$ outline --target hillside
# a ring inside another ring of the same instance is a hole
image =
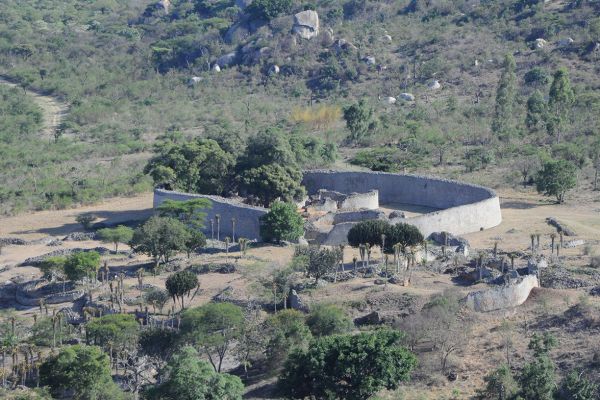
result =
[[[71,107],[53,142],[34,134],[1,147],[2,213],[14,213],[29,209],[57,208],[150,189],[151,180],[141,172],[156,138],[170,132],[180,132],[185,136],[249,136],[275,125],[287,132],[321,138],[340,147],[342,159],[350,159],[360,147],[391,146],[382,153],[387,162],[375,168],[424,172],[464,178],[496,186],[518,186],[523,162],[549,156],[567,158],[582,167],[580,186],[592,177],[595,155],[592,144],[597,140],[600,100],[598,70],[600,25],[597,2],[475,1],[362,1],[274,2],[273,11],[252,7],[242,10],[244,2],[224,1],[118,1],[88,2],[72,0],[58,3],[51,1],[8,1],[0,12],[0,72],[21,84],[60,98]],[[527,99],[536,89],[547,99],[553,74],[560,67],[566,67],[576,96],[559,138],[543,124],[525,127]],[[496,92],[506,53],[514,55],[516,98],[502,130],[492,129],[496,106]],[[351,142],[339,110],[361,99],[374,111],[368,133]],[[305,9],[315,9],[319,17],[319,34],[307,40],[292,32],[295,14]],[[333,109],[331,116],[319,121],[317,110],[325,104]],[[362,165],[373,166],[378,155],[363,154]],[[402,101],[401,93],[413,94],[415,101]]]

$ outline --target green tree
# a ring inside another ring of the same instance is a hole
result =
[[[484,377],[484,381],[487,385],[484,389],[479,391],[479,398],[489,400],[509,400],[514,398],[517,394],[519,390],[518,385],[513,376],[508,365],[503,365]]]
[[[87,344],[93,344],[107,349],[111,346],[120,350],[135,347],[136,345],[139,333],[139,325],[133,314],[109,314],[98,318],[94,318],[86,324],[86,336]]]
[[[182,325],[181,330],[183,335],[206,354],[211,364],[216,372],[221,372],[222,363],[233,342],[238,339],[241,333],[244,320],[244,316],[241,308],[231,303],[209,303],[203,306],[189,309],[184,312],[182,316]]]
[[[388,221],[382,220],[369,220],[365,221],[362,221],[354,225],[349,231],[347,236],[348,242],[353,248],[363,244],[368,244],[371,246],[377,246],[381,247],[382,243],[382,235],[388,235],[391,227]]]
[[[563,380],[556,399],[563,400],[591,400],[598,399],[600,395],[598,391],[598,384],[594,383],[585,377],[582,372],[572,370]]]
[[[102,241],[109,243],[113,243],[115,247],[115,252],[118,252],[118,243],[129,243],[133,237],[134,230],[124,225],[120,225],[114,228],[106,228],[98,230],[97,234]]]
[[[279,243],[283,240],[292,241],[299,239],[304,233],[304,223],[294,204],[281,202],[278,201],[273,203],[269,212],[260,218],[260,235],[264,242],[275,242]]]
[[[94,346],[75,345],[61,349],[59,353],[46,359],[41,365],[39,371],[41,385],[49,386],[55,394],[65,390],[73,390],[75,400],[91,400],[110,399],[110,397],[105,397],[104,393],[118,393],[115,389],[116,385],[112,382],[108,356],[98,347]]]
[[[302,173],[294,164],[290,165],[269,164],[254,168],[245,171],[239,176],[240,188],[244,194],[255,196],[263,206],[268,207],[277,199],[287,202],[299,201],[304,196],[305,191],[301,184],[302,177]]]
[[[92,222],[96,220],[97,218],[96,216],[92,214],[87,213],[85,214],[80,214],[76,217],[76,221],[82,225],[85,230],[89,230],[91,227]]]
[[[566,192],[571,189],[575,188],[577,181],[577,169],[575,165],[568,161],[560,159],[558,160],[551,160],[544,163],[541,169],[537,174],[535,179],[537,191],[547,196],[556,196],[558,203],[563,203]]]
[[[556,136],[556,143],[560,142],[561,137],[571,113],[575,100],[575,95],[570,83],[569,75],[566,68],[560,68],[555,72],[549,93],[548,110],[550,119],[547,124],[549,132]]]
[[[505,138],[512,134],[513,124],[514,118],[513,111],[516,100],[516,75],[515,73],[516,65],[513,55],[507,54],[504,59],[503,70],[498,86],[496,94],[495,114],[492,124],[492,130],[498,135]]]
[[[282,166],[290,166],[296,164],[296,157],[291,146],[289,137],[284,132],[277,128],[270,128],[260,132],[248,140],[248,145],[243,155],[241,156],[236,168],[239,174],[246,170],[260,167],[264,165],[269,165],[274,164]]]
[[[185,250],[185,244],[189,237],[189,232],[186,226],[176,219],[167,217],[153,216],[145,223],[135,231],[131,243],[131,247],[135,252],[145,254],[153,258],[156,270],[161,260],[168,262],[171,256],[175,252]]]
[[[212,208],[212,203],[209,199],[203,198],[197,198],[185,201],[179,201],[168,199],[166,200],[157,207],[157,210],[161,216],[174,218],[180,221],[190,228],[199,229],[204,228],[205,224],[206,213],[201,211]]]
[[[64,272],[68,279],[72,281],[76,281],[85,278],[95,279],[97,275],[97,272],[100,266],[100,255],[95,251],[91,251],[87,252],[79,252],[69,255],[66,259],[64,265]]]
[[[391,225],[387,231],[385,242],[385,253],[394,253],[394,245],[400,245],[401,250],[404,254],[407,248],[416,246],[422,244],[424,241],[424,237],[417,227],[406,223],[396,223],[398,224]]]
[[[168,277],[165,284],[167,290],[174,302],[179,298],[181,303],[181,309],[184,310],[184,296],[189,296],[190,292],[199,286],[197,275],[188,270],[183,270],[175,273]]]
[[[534,359],[523,367],[519,377],[520,389],[520,396],[525,400],[552,400],[556,389],[555,374],[555,366],[549,355],[549,351],[556,346],[556,340],[551,334],[547,333],[542,336],[535,333],[528,346],[534,353]]]
[[[50,257],[42,261],[38,266],[46,278],[52,278],[53,276],[57,276],[62,277],[64,274],[64,268],[67,258],[66,256],[53,256],[55,257]]]
[[[348,139],[354,142],[358,142],[364,139],[367,134],[374,129],[375,125],[373,118],[374,111],[366,102],[363,98],[356,103],[348,107],[343,110],[343,116],[347,127],[350,132]]]
[[[178,189],[191,192],[220,195],[225,193],[236,160],[233,155],[224,151],[215,140],[198,138],[181,144],[167,142],[157,146],[158,154],[151,159],[145,167],[144,172],[152,177],[156,185],[172,189]]]
[[[206,237],[203,233],[194,229],[190,229],[188,237],[185,243],[185,249],[187,253],[188,259],[191,253],[201,248],[205,247],[207,242]]]
[[[194,348],[186,346],[173,356],[165,369],[161,374],[163,383],[157,387],[150,390],[147,394],[148,399],[163,400],[241,400],[244,388],[240,379],[233,375],[217,373],[209,364],[201,360],[198,353]]]
[[[155,288],[145,293],[144,298],[146,302],[152,306],[155,313],[157,307],[161,313],[164,307],[169,299],[169,294],[167,291]]]
[[[547,113],[546,104],[544,98],[542,94],[538,89],[527,99],[527,111],[526,116],[525,123],[530,132],[541,127],[539,126],[543,126],[544,122],[547,117]]]
[[[314,246],[298,246],[295,251],[294,257],[297,265],[302,266],[307,276],[315,278],[315,283],[326,274],[334,272],[339,264],[341,255],[338,248],[329,249],[329,248]]]
[[[279,381],[279,388],[286,397],[300,399],[308,397],[327,399],[338,398],[352,400],[361,400],[366,399],[383,389],[395,390],[402,381],[407,381],[417,362],[416,357],[401,345],[403,336],[400,332],[385,330],[377,331],[355,335],[338,335],[320,338],[313,341],[307,350],[296,350],[289,357]]]
[[[271,20],[281,15],[288,14],[291,12],[293,4],[293,0],[254,0],[248,8],[248,12],[257,18],[262,18],[267,20]]]
[[[268,318],[265,324],[265,332],[268,338],[266,350],[267,359],[271,367],[277,367],[283,363],[291,351],[295,349],[306,349],[312,336],[310,331],[305,322],[305,317],[301,312],[291,309],[287,309],[278,312]]]
[[[353,328],[353,324],[352,322],[340,307],[333,305],[319,304],[312,308],[310,314],[307,316],[306,323],[310,330],[313,336],[317,337],[348,333]]]

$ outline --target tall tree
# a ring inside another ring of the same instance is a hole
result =
[[[361,141],[370,131],[374,129],[375,123],[373,119],[374,110],[368,105],[363,98],[356,103],[344,109],[343,114],[348,130],[350,131],[349,140],[355,142]]]
[[[525,122],[527,128],[531,131],[538,129],[543,125],[547,117],[547,107],[546,103],[542,94],[539,90],[535,90],[533,94],[528,98],[527,103],[527,110]]]
[[[156,269],[162,259],[167,263],[174,252],[185,250],[185,244],[189,237],[189,232],[186,226],[178,220],[168,217],[153,216],[143,225],[135,231],[131,243],[132,248],[136,252],[145,254],[153,258]]]
[[[166,367],[161,373],[161,384],[150,390],[147,397],[154,400],[241,400],[244,387],[240,379],[234,375],[216,373],[210,365],[199,358],[199,354],[194,348],[186,346],[173,356]]]
[[[492,125],[492,131],[501,137],[506,138],[512,134],[514,118],[513,111],[516,98],[516,76],[515,72],[516,66],[515,59],[511,54],[507,54],[504,59],[503,69],[496,93],[495,113]]]
[[[550,133],[555,135],[557,144],[559,143],[571,113],[575,100],[575,95],[570,82],[568,70],[565,68],[559,68],[554,75],[549,94],[548,108],[549,116],[547,126]]]
[[[205,223],[206,213],[203,211],[212,208],[212,203],[209,199],[203,198],[197,198],[185,201],[179,201],[168,199],[158,206],[157,210],[161,216],[174,218],[179,220],[187,226],[194,229],[201,229],[205,227]]]
[[[133,237],[134,230],[133,229],[123,225],[120,225],[114,228],[106,228],[98,230],[97,234],[103,242],[112,243],[115,247],[115,252],[118,252],[118,243],[129,243]]]
[[[577,183],[577,168],[572,162],[560,159],[558,160],[551,160],[544,163],[541,169],[535,178],[537,191],[547,196],[555,196],[558,203],[563,203],[565,195],[567,191],[574,188]]]
[[[189,295],[193,289],[198,288],[198,279],[195,274],[188,270],[182,270],[184,271],[179,271],[173,274],[167,278],[165,285],[168,292],[172,296],[174,303],[177,298],[180,299],[182,311],[184,307],[184,297]]]
[[[205,352],[211,364],[216,372],[221,372],[222,364],[224,359],[231,347],[234,341],[240,336],[244,320],[244,316],[240,307],[230,303],[209,303],[203,306],[189,309],[182,314],[182,325],[181,329],[183,334],[200,349]]]

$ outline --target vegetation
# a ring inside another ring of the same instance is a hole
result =
[[[312,396],[323,398],[365,399],[384,388],[395,389],[401,382],[409,379],[410,373],[417,363],[416,357],[400,345],[402,335],[394,331],[380,330],[370,333],[361,333],[357,335],[340,335],[316,339],[306,351],[298,350],[292,353],[285,365],[285,369],[279,381],[280,390],[288,397],[301,399]]]
[[[302,218],[299,214],[295,205],[290,203],[278,202],[274,202],[267,214],[261,217],[260,234],[263,241],[268,242],[294,241],[301,237],[304,233],[304,222]]]
[[[118,252],[118,243],[128,243],[132,240],[134,232],[133,229],[122,225],[120,225],[114,228],[104,228],[97,231],[99,238],[104,242],[110,243],[114,244],[115,248],[115,252]]]
[[[90,251],[88,252],[77,252],[70,255],[65,259],[64,266],[64,272],[67,278],[72,281],[76,281],[85,278],[96,279],[98,270],[100,266],[100,255],[94,251]]]
[[[314,337],[319,337],[337,334],[343,334],[347,333],[352,329],[353,325],[352,321],[348,318],[342,309],[334,305],[319,304],[313,308],[307,318],[306,323]]]
[[[192,347],[183,347],[171,360],[162,373],[163,383],[157,387],[150,390],[148,394],[149,399],[195,400],[199,399],[214,400],[241,400],[244,386],[239,378],[235,376],[215,372],[209,364],[199,359],[198,354]]]
[[[166,288],[174,303],[175,303],[177,298],[181,303],[181,309],[184,309],[184,297],[189,295],[193,289],[197,288],[199,284],[197,276],[189,270],[183,270],[175,273],[168,278],[165,284]]]
[[[157,269],[161,261],[168,262],[174,252],[186,250],[186,242],[189,238],[189,233],[188,229],[182,222],[170,217],[153,216],[143,225],[134,232],[131,242],[131,246],[134,251],[140,253],[145,254],[153,258],[155,269]]]
[[[564,202],[566,193],[571,189],[575,188],[577,180],[577,170],[575,165],[568,161],[564,160],[552,160],[543,164],[542,168],[538,173],[536,180],[536,185],[538,192],[542,193],[548,196],[555,196],[559,204],[560,203]]]

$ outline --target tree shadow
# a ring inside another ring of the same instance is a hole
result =
[[[501,203],[501,208],[506,209],[532,209],[541,206],[541,204],[534,204],[521,201],[504,201],[502,202]]]

